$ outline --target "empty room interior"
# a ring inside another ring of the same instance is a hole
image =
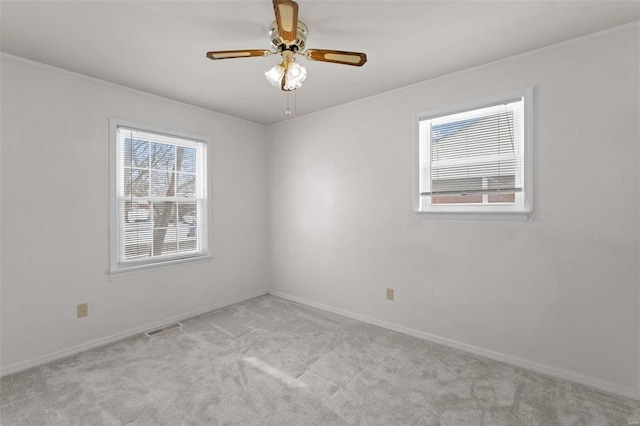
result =
[[[640,3],[636,1],[90,1],[0,1],[1,202],[0,207],[0,422],[4,425],[640,425]]]

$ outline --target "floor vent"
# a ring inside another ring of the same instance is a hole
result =
[[[182,326],[182,324],[176,322],[176,323],[169,324],[152,330],[150,330],[144,333],[146,336],[151,337],[160,333],[174,329]]]

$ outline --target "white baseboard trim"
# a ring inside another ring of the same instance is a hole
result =
[[[268,294],[298,303],[320,309],[387,329],[442,345],[465,351],[469,353],[487,358],[556,378],[587,386],[616,395],[640,401],[640,389],[615,384],[594,378],[563,370],[504,354],[427,333],[395,324],[390,323],[302,298],[272,290],[268,290]]]
[[[167,318],[147,324],[119,333],[109,336],[97,339],[75,346],[24,361],[12,364],[2,369],[0,373],[0,377],[6,376],[62,359],[85,351],[107,345],[132,336],[141,334],[149,330],[160,327],[169,323],[181,321],[219,309],[247,300],[267,294],[267,290],[263,290],[225,301],[173,317]]]

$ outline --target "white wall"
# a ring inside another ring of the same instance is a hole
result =
[[[1,227],[2,231],[1,288],[1,371],[5,374],[37,364],[162,323],[166,320],[183,317],[265,292],[267,287],[267,215],[265,127],[44,66],[40,66],[8,56],[3,56],[1,89],[2,123]],[[108,127],[110,116],[211,138],[209,153],[214,158],[210,175],[213,245],[213,261],[185,265],[114,279],[108,278],[108,163]],[[89,317],[76,319],[76,304],[89,302]]]
[[[269,127],[270,292],[463,348],[635,398],[640,398],[639,345],[639,231],[638,26],[629,26],[461,72]],[[421,220],[412,213],[414,112],[527,87],[535,87],[535,217],[533,223],[499,223]],[[385,300],[385,288],[395,288],[395,302]]]

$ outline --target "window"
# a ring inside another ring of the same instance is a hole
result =
[[[529,219],[532,211],[532,166],[531,115],[532,89],[416,114],[417,136],[416,196],[415,209],[417,213],[435,217],[485,219]]]
[[[154,265],[205,257],[207,253],[207,192],[206,188],[207,140],[175,134],[135,124],[112,119],[111,124],[111,257],[110,265],[111,273],[134,270]]]

